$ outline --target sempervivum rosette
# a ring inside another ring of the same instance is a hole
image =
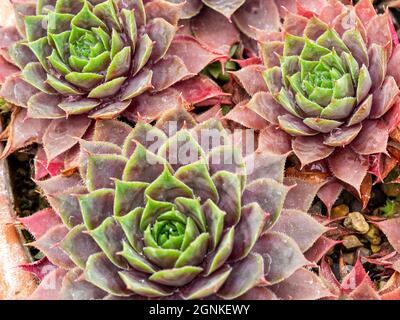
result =
[[[91,119],[108,119],[117,117],[131,104],[133,99],[150,90],[160,91],[191,74],[182,66],[182,72],[164,74],[164,67],[169,64],[184,66],[178,58],[170,57],[168,62],[163,60],[177,29],[176,25],[180,12],[180,7],[161,0],[157,2],[162,9],[166,4],[170,10],[163,12],[152,10],[147,12],[142,1],[124,0],[105,0],[101,1],[79,0],[49,0],[47,1],[25,1],[13,3],[15,14],[15,25],[0,28],[0,52],[4,59],[8,61],[7,67],[12,67],[13,72],[7,73],[8,77],[2,79],[0,95],[8,102],[23,109],[16,108],[10,132],[17,134],[21,131],[26,140],[9,138],[10,149],[16,149],[33,142],[40,142],[43,135],[47,136],[47,140],[63,130],[65,136],[82,137],[89,125]],[[50,160],[61,152],[48,149],[47,155]],[[60,151],[65,151],[72,146],[68,143]],[[41,130],[49,125],[53,121],[46,133]]]
[[[338,1],[331,1],[321,10],[319,15],[287,14],[281,39],[261,44],[262,55],[267,70],[263,73],[269,92],[257,94],[248,105],[252,110],[287,134],[286,139],[303,166],[325,159],[334,176],[358,190],[369,168],[369,155],[386,154],[389,134],[398,124],[398,73],[398,59],[397,36],[392,34],[392,23],[388,13],[378,15],[369,0],[360,1],[354,6],[346,6]]]
[[[286,196],[291,188],[283,184],[283,170],[286,156],[277,156],[267,153],[253,153],[242,159],[241,152],[233,147],[226,132],[216,119],[198,125],[189,114],[180,108],[163,115],[155,127],[140,121],[134,129],[116,120],[98,121],[92,141],[82,140],[80,174],[68,177],[60,176],[38,182],[56,213],[49,208],[21,221],[35,235],[36,241],[32,245],[40,249],[49,261],[58,267],[46,276],[31,298],[83,298],[88,299],[125,297],[136,298],[175,298],[194,299],[219,297],[224,299],[247,298],[267,299],[279,297],[290,297],[291,287],[301,285],[306,298],[320,298],[329,294],[316,275],[302,267],[308,263],[302,253],[309,248],[326,229],[305,213],[297,210],[284,210],[279,219]],[[52,278],[53,288],[47,287]]]
[[[17,21],[18,34],[9,34],[21,39],[10,46],[8,53],[8,59],[22,70],[20,75],[10,79],[4,84],[1,94],[11,102],[22,107],[28,107],[28,116],[34,118],[62,118],[68,115],[77,115],[90,112],[91,118],[109,118],[122,112],[130,104],[130,100],[151,87],[152,71],[145,66],[149,62],[156,62],[163,57],[175,32],[175,27],[162,18],[152,20],[146,24],[146,16],[143,5],[136,1],[92,1],[80,0],[76,1],[55,0],[16,5]],[[39,91],[29,98],[26,105],[17,94],[24,89],[32,92]],[[152,39],[157,32],[162,32],[165,36],[165,41],[154,46]],[[6,33],[13,30],[1,30]]]

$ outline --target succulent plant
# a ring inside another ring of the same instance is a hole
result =
[[[370,167],[370,156],[387,153],[389,134],[397,125],[399,121],[397,114],[399,89],[398,62],[399,52],[397,35],[393,34],[393,26],[388,12],[378,15],[370,2],[367,0],[358,2],[355,6],[345,5],[338,1],[331,1],[312,15],[306,12],[288,13],[285,19],[282,34],[273,41],[261,43],[261,52],[264,63],[267,69],[262,73],[268,88],[268,92],[258,92],[246,106],[257,114],[253,127],[260,129],[277,125],[280,130],[269,130],[270,141],[274,141],[273,134],[285,147],[285,152],[292,150],[299,159],[302,167],[322,161],[326,162],[332,174],[347,185],[360,192],[360,186]]]
[[[398,273],[394,272],[388,279],[388,281],[379,288],[377,287],[364,268],[359,258],[358,258],[352,270],[345,275],[340,277],[339,281],[335,276],[329,264],[324,259],[321,263],[320,275],[329,288],[335,298],[345,300],[398,300],[400,296],[399,282]]]
[[[99,1],[79,0],[75,1],[61,0],[51,0],[15,4],[16,20],[16,28],[4,28],[0,31],[14,40],[4,57],[21,69],[21,74],[7,79],[0,94],[14,104],[28,109],[28,117],[54,119],[89,113],[89,117],[97,119],[112,118],[123,112],[130,104],[133,98],[152,88],[152,66],[165,55],[177,28],[163,18],[155,17],[146,22],[146,13],[142,1],[109,0]],[[31,93],[27,101],[17,95],[25,89]],[[162,42],[157,38],[160,32],[165,36]]]
[[[219,298],[227,299],[246,298],[269,299],[275,297],[274,290],[285,297],[286,280],[288,290],[298,282],[311,292],[309,298],[319,298],[329,294],[315,274],[301,267],[308,263],[302,254],[327,230],[304,212],[282,208],[292,187],[283,184],[283,172],[286,156],[255,152],[242,159],[242,153],[231,144],[229,134],[215,118],[198,125],[184,109],[180,108],[165,113],[154,127],[141,121],[133,128],[115,120],[98,121],[92,140],[81,140],[80,173],[68,177],[60,175],[47,180],[37,181],[52,207],[21,220],[37,239],[31,245],[39,248],[49,261],[58,268],[47,275],[31,298],[115,298],[119,297],[142,298],[182,298],[186,299]],[[50,279],[56,279],[56,290],[47,288]],[[295,206],[296,196],[290,203]]]
[[[74,137],[81,138],[90,133],[91,119],[106,119],[115,118],[121,115],[135,122],[139,115],[149,121],[157,119],[162,112],[180,105],[183,98],[188,104],[215,103],[227,96],[213,81],[202,76],[197,76],[208,64],[226,57],[207,48],[194,38],[183,35],[174,38],[183,5],[160,0],[142,2],[134,0],[74,1],[23,1],[2,3],[2,10],[15,10],[15,22],[5,27],[0,27],[0,72],[1,96],[15,107],[8,131],[7,146],[0,158],[5,157],[15,150],[35,142],[43,145],[47,166],[52,166],[52,162],[72,157],[67,154],[76,144]],[[61,135],[67,139],[61,144],[56,141]],[[71,165],[66,159],[65,167],[69,169]],[[6,132],[2,138],[7,138]]]

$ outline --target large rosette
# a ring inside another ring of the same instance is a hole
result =
[[[31,244],[41,250],[49,261],[59,267],[47,276],[32,297],[74,298],[127,297],[200,299],[220,297],[224,299],[247,298],[269,299],[275,297],[274,290],[281,291],[287,281],[289,286],[302,282],[307,282],[307,298],[318,298],[329,295],[316,275],[301,268],[308,263],[303,254],[327,229],[305,213],[294,209],[282,210],[285,202],[292,209],[299,194],[297,189],[290,202],[287,196],[294,187],[283,184],[283,172],[286,156],[278,156],[264,152],[251,153],[243,159],[241,152],[232,145],[228,134],[215,119],[198,125],[189,114],[179,108],[164,115],[155,126],[139,122],[133,130],[128,126],[115,120],[99,121],[96,126],[93,140],[81,140],[81,156],[80,175],[60,176],[37,182],[46,195],[54,211],[48,209],[21,221],[32,232],[41,221],[48,226],[35,234],[37,240]],[[59,290],[51,291],[46,286],[51,276],[60,283]]]

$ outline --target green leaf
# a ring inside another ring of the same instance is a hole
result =
[[[224,225],[224,219],[225,213],[221,210],[218,207],[212,200],[207,200],[202,207],[203,212],[205,216],[207,224],[207,230],[210,236],[210,250],[213,251],[218,245],[221,238]]]
[[[337,128],[344,123],[334,120],[319,118],[305,118],[303,121],[307,126],[316,131],[324,133],[328,133]]]
[[[297,56],[285,56],[280,59],[281,64],[282,78],[284,82],[286,87],[288,87],[290,83],[289,78],[295,74],[300,71],[300,64],[299,57]]]
[[[302,59],[300,59],[301,78],[301,81],[303,81],[306,79],[309,74],[313,73],[316,68],[319,64],[319,61],[309,61]]]
[[[88,95],[89,98],[104,98],[115,95],[119,90],[126,79],[126,77],[120,77],[104,83],[93,89]]]
[[[343,52],[351,53],[347,47],[343,41],[342,41],[337,33],[334,29],[330,28],[324,32],[317,40],[317,43],[322,46],[331,50],[334,50],[340,54]]]
[[[156,155],[145,148],[140,143],[136,143],[136,147],[132,155],[129,159],[123,173],[123,181],[133,181],[152,182],[163,172],[166,162],[163,158]]]
[[[114,2],[112,0],[108,0],[101,3],[100,3],[94,7],[93,12],[94,14],[107,24],[107,25],[110,29],[114,28],[121,33],[122,29],[114,6]]]
[[[64,95],[78,95],[82,94],[80,91],[71,85],[64,81],[60,80],[53,76],[49,74],[47,74],[47,83],[51,86],[58,92]]]
[[[200,264],[204,259],[206,255],[210,240],[210,235],[207,233],[202,233],[192,242],[190,244],[181,254],[175,264],[176,268],[193,265],[195,266]]]
[[[159,148],[158,155],[166,159],[169,164],[175,169],[185,165],[190,164],[204,157],[205,155],[201,147],[198,143],[193,137],[187,130],[179,130],[175,135],[171,137]]]
[[[182,197],[177,197],[175,200],[175,204],[178,210],[183,213],[187,216],[193,219],[193,220],[196,224],[197,228],[202,232],[206,232],[207,230],[206,220],[202,211],[199,199],[193,199]]]
[[[135,75],[145,66],[149,59],[151,55],[152,49],[154,45],[153,42],[147,34],[143,34],[138,41],[138,45],[135,51],[134,56],[134,64],[133,75]]]
[[[70,56],[68,60],[68,61],[70,65],[75,71],[80,72],[82,71],[84,67],[88,64],[89,61],[85,58],[80,58],[76,56]]]
[[[134,12],[133,10],[122,9],[121,14],[122,12],[122,20],[124,27],[125,30],[128,35],[129,38],[133,49],[135,49],[135,47],[137,40],[138,35],[137,32],[137,27]]]
[[[332,51],[332,52],[328,54],[323,56],[320,61],[328,66],[337,70],[341,73],[339,74],[342,75],[346,73],[346,69],[344,64],[342,60],[337,54],[335,51]]]
[[[50,56],[52,52],[52,48],[51,47],[48,43],[47,37],[43,37],[28,44],[29,47],[35,55],[46,71],[49,71],[49,67],[47,61],[47,57],[49,57]]]
[[[288,34],[285,35],[284,48],[283,52],[284,56],[298,56],[302,51],[306,43],[305,39],[288,33]]]
[[[313,90],[309,96],[309,99],[315,102],[319,105],[323,107],[325,107],[329,105],[332,99],[333,93],[333,89],[316,87]]]
[[[97,228],[90,231],[90,234],[105,254],[110,260],[113,263],[117,266],[124,269],[127,267],[126,262],[120,255],[116,254],[122,250],[122,243],[121,241],[123,232],[120,226],[113,217],[107,217]]]
[[[37,62],[32,62],[28,64],[27,64],[23,70],[21,75],[22,79],[38,89],[43,92],[49,94],[54,94],[55,90],[50,86],[46,83],[47,75],[41,64]]]
[[[111,47],[110,46],[110,38],[109,34],[102,29],[103,28],[97,27],[99,28],[93,28],[91,29],[93,33],[97,35],[97,36],[101,41],[103,45],[104,48],[108,51],[110,51]]]
[[[167,270],[162,270],[155,273],[149,277],[149,280],[163,285],[172,286],[179,286],[177,287],[183,286],[189,283],[199,275],[203,270],[203,268],[191,266],[185,266],[185,267],[169,269]]]
[[[194,221],[191,217],[188,217],[185,230],[180,249],[182,251],[186,250],[186,249],[199,235],[200,234],[195,222]]]
[[[71,23],[77,27],[89,29],[93,27],[101,27],[105,29],[107,28],[105,24],[90,10],[89,4],[86,0],[84,4],[84,5],[80,12],[72,19]]]
[[[100,189],[84,195],[79,196],[79,202],[82,214],[83,220],[87,229],[91,230],[97,227],[108,217],[113,216],[114,189]]]
[[[187,197],[192,198],[194,197],[193,192],[189,187],[179,180],[173,176],[167,166],[165,166],[164,170],[160,176],[145,190],[145,195],[153,199],[160,201],[171,201],[179,197]]]
[[[131,47],[125,47],[125,48],[118,52],[113,58],[109,66],[108,67],[106,77],[106,81],[112,80],[113,79],[127,74],[129,70],[130,70],[132,57],[131,56]]]
[[[290,92],[282,88],[276,98],[283,108],[291,114],[297,117],[301,117],[299,113],[296,108],[296,106]]]
[[[140,277],[138,274],[130,272],[123,271],[118,273],[119,275],[129,290],[141,296],[152,298],[156,298],[169,296],[173,294],[172,290],[168,291],[165,286],[160,286],[153,282],[149,281],[145,278]]]
[[[143,250],[144,255],[152,262],[158,266],[162,268],[172,268],[175,264],[179,257],[181,253],[179,250],[171,249],[165,249],[150,247],[144,247]]]
[[[152,233],[152,229],[150,225],[149,224],[144,232],[144,235],[143,240],[144,244],[146,247],[150,247],[159,248],[159,246],[157,242],[154,238]]]
[[[353,82],[354,85],[357,85],[359,76],[360,69],[358,63],[354,57],[350,54],[345,52],[343,52],[341,56],[342,60],[343,61],[345,65],[347,70],[351,75]]]
[[[354,90],[353,81],[352,83],[351,74],[347,73],[344,75],[339,79],[335,82],[333,92],[333,98],[336,99],[340,99],[349,97],[353,97],[355,93]]]
[[[368,95],[372,86],[372,79],[370,74],[366,66],[362,65],[360,69],[356,93],[357,98],[357,102],[358,104],[362,102]]]
[[[126,138],[124,143],[123,150],[123,155],[130,158],[136,149],[137,142],[139,142],[139,147],[143,154],[145,150],[157,152],[157,147],[166,141],[167,137],[164,132],[150,124],[140,121]]]
[[[205,276],[209,276],[225,264],[232,252],[233,248],[235,232],[235,228],[231,227],[224,235],[217,249],[208,261]]]
[[[58,54],[56,50],[53,50],[52,54],[48,57],[48,59],[52,66],[60,73],[65,76],[67,74],[71,72],[71,70],[69,66],[64,63]]]
[[[65,44],[68,43],[68,39],[70,38],[71,32],[69,31],[65,31],[65,32],[58,34],[49,34],[49,39],[53,42],[58,54],[63,61],[63,62],[67,62],[66,55],[66,48]]]
[[[123,216],[114,216],[121,226],[129,242],[129,244],[133,247],[136,252],[141,252],[143,247],[142,238],[142,234],[139,225],[143,212],[143,208],[138,207],[129,213]]]
[[[118,52],[124,47],[124,43],[119,33],[118,33],[114,28],[112,32],[111,47],[111,59],[113,59]]]
[[[324,109],[321,114],[321,117],[333,120],[339,120],[347,118],[351,113],[352,112],[356,102],[356,98],[350,97],[345,97],[347,98],[337,99],[332,99],[332,102],[325,108]]]
[[[140,221],[140,229],[143,233],[145,229],[146,229],[148,225],[154,223],[154,222],[161,213],[167,212],[173,209],[174,207],[172,203],[162,201],[158,201],[151,198],[147,198],[147,202]]]
[[[46,37],[47,33],[45,28],[47,20],[47,17],[42,15],[37,15],[35,16],[26,16],[24,17],[25,23],[26,37],[28,41],[28,42],[32,42],[44,37]]]
[[[97,85],[103,80],[103,76],[99,74],[95,73],[89,73],[71,72],[65,76],[66,80],[75,85],[78,87],[88,90],[89,90]]]
[[[70,14],[66,14],[56,13],[50,11],[48,15],[48,24],[47,29],[48,33],[55,34],[57,34],[70,30],[71,26],[71,22],[74,16]]]
[[[332,51],[322,46],[312,42],[311,40],[307,39],[305,39],[305,45],[300,55],[300,58],[306,60],[314,61],[318,61],[321,57],[330,53]]]
[[[303,95],[301,93],[297,93],[295,97],[297,104],[307,116],[311,116],[311,117],[315,116],[319,116],[323,110],[323,108],[318,104],[308,99]]]
[[[299,93],[304,94],[304,91],[302,87],[301,72],[298,72],[287,78],[288,79],[290,88],[292,89],[294,93]]]
[[[135,270],[146,273],[151,274],[155,273],[156,271],[156,267],[155,267],[146,260],[142,255],[137,252],[125,242],[123,242],[123,250],[119,254],[128,261],[128,262]]]
[[[64,110],[67,115],[76,115],[83,114],[87,113],[95,108],[101,104],[101,102],[97,100],[89,99],[84,98],[76,101],[68,101],[68,99],[66,99],[59,104],[58,106],[63,110]]]
[[[93,58],[90,58],[88,63],[83,67],[82,72],[87,73],[95,73],[93,72],[99,73],[105,70],[106,70],[106,66],[108,66],[110,62],[110,52],[106,51]]]
[[[131,182],[116,180],[115,183],[115,190],[114,213],[117,216],[122,216],[139,207],[143,207],[145,202],[144,194],[145,190],[149,185],[148,183],[140,182]]]

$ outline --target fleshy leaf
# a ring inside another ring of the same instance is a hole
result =
[[[83,218],[86,227],[90,230],[97,228],[107,217],[113,216],[114,196],[114,190],[110,189],[100,189],[90,193],[86,195],[79,196],[79,200]]]
[[[232,254],[231,254],[230,258],[236,261],[242,259],[247,256],[255,244],[257,240],[262,232],[267,218],[267,215],[257,203],[252,203],[242,208],[241,215],[241,219],[235,227],[235,234]]]
[[[259,204],[263,211],[270,214],[270,218],[267,222],[266,228],[272,226],[278,218],[283,207],[284,202],[287,194],[289,190],[289,188],[271,179],[259,179],[247,185],[242,197],[242,205],[246,205],[254,202]]]
[[[90,256],[87,262],[84,274],[86,280],[91,283],[105,291],[111,294],[118,296],[128,296],[132,294],[126,289],[125,284],[118,275],[120,269],[113,264],[111,262],[104,253],[97,253]]]
[[[169,286],[181,286],[185,285],[195,279],[197,275],[201,273],[203,269],[199,267],[189,266],[184,266],[184,267],[169,269],[159,271],[151,275],[148,279],[154,282]]]
[[[264,264],[262,256],[256,253],[251,253],[244,259],[232,265],[232,270],[228,278],[217,294],[224,299],[233,299],[238,297],[259,284],[265,283],[264,274]]]
[[[268,232],[259,238],[259,239],[255,245],[253,251],[259,254],[263,259],[264,270],[266,279],[269,283],[273,284],[278,283],[289,277],[298,269],[307,264],[307,262],[297,244],[289,237],[283,234],[275,232]]]
[[[91,255],[101,251],[99,247],[89,234],[85,232],[86,230],[85,225],[78,225],[72,228],[60,244],[62,249],[66,252],[73,262],[82,269],[85,269],[86,263],[88,259]]]

